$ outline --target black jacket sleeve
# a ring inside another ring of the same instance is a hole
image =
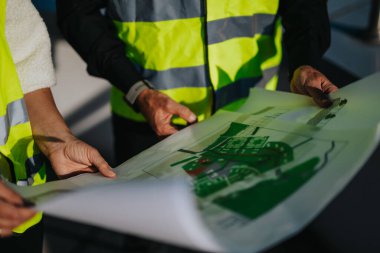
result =
[[[116,28],[110,19],[101,14],[101,10],[105,8],[107,4],[107,0],[57,0],[57,19],[60,30],[63,35],[79,54],[87,64],[87,70],[90,75],[105,78],[126,94],[131,86],[142,79],[130,60],[125,55],[125,47],[123,42],[118,39]]]
[[[281,15],[284,29],[285,29],[284,38],[285,49],[288,56],[288,64],[290,77],[297,68],[302,65],[310,65],[317,68],[324,53],[328,48],[330,44],[330,27],[327,9],[327,0],[280,0],[279,14]]]

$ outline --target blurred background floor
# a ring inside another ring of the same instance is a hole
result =
[[[110,85],[104,80],[88,76],[86,72],[86,66],[76,53],[62,38],[57,30],[54,10],[55,6],[53,0],[34,0],[47,24],[52,38],[54,59],[57,72],[57,84],[53,89],[56,102],[67,123],[75,134],[98,149],[113,166],[113,141],[110,117],[110,107],[108,103]],[[361,172],[343,193],[327,207],[325,211],[311,224],[302,232],[296,236],[267,251],[272,253],[287,252],[380,252],[379,241],[372,237],[379,234],[374,230],[380,226],[379,219],[375,220],[370,224],[366,224],[368,231],[361,231],[354,235],[348,235],[354,228],[347,229],[347,224],[355,224],[361,229],[364,225],[360,223],[360,215],[380,213],[379,205],[364,205],[357,201],[365,196],[372,199],[376,196],[368,196],[376,189],[369,189],[367,185],[378,184],[379,174],[375,169],[380,155],[378,149],[366,166],[371,168]],[[330,0],[328,4],[332,28],[332,41],[331,46],[325,56],[320,70],[336,84],[341,87],[375,72],[380,70],[380,46],[367,43],[364,36],[367,30],[371,5],[376,1],[366,0]],[[139,244],[131,248],[129,242],[138,239],[107,230],[51,217],[45,217],[45,253],[64,253],[87,252],[95,253],[138,252],[185,252],[186,250],[141,240]],[[279,90],[288,90],[287,70],[284,64],[281,69]],[[356,206],[360,211],[346,210],[349,201],[353,194],[356,198],[352,206]],[[371,182],[363,180],[358,183],[357,178],[364,177],[363,174],[370,174]],[[337,223],[328,224],[332,220]]]

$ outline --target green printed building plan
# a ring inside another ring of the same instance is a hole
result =
[[[193,178],[194,192],[200,198],[206,198],[237,183],[263,178],[260,182],[248,187],[242,187],[225,195],[216,197],[211,201],[215,204],[252,219],[256,218],[270,209],[295,191],[311,178],[320,169],[318,165],[323,157],[312,157],[285,170],[282,166],[294,161],[294,152],[313,140],[309,138],[297,144],[292,146],[282,141],[271,140],[270,136],[260,134],[260,127],[251,126],[244,124],[232,122],[227,130],[222,134],[210,145],[200,152],[182,149],[178,151],[193,155],[170,165],[180,167]],[[327,152],[332,152],[334,148],[334,142],[331,142]],[[265,178],[266,173],[273,174],[272,178]]]

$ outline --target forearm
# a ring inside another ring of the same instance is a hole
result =
[[[327,0],[282,0],[280,3],[280,13],[285,31],[284,36],[285,49],[288,55],[289,74],[292,75],[295,69],[303,65],[309,65],[317,68],[324,53],[328,48],[330,44],[330,28],[327,10]]]
[[[118,88],[126,93],[132,85],[142,79],[130,61],[125,54],[125,45],[117,36],[117,31],[112,21],[100,13],[100,9],[105,8],[107,4],[107,0],[57,0],[57,18],[59,27],[63,35],[79,54],[86,63],[89,74],[107,79],[110,82]]]
[[[50,88],[44,88],[25,94],[25,100],[34,138],[41,151],[48,157],[59,145],[73,139],[74,137],[67,126],[58,110],[56,106]]]

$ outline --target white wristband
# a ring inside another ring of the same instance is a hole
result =
[[[138,96],[143,90],[147,89],[151,89],[152,87],[148,81],[144,80],[143,80],[136,83],[130,88],[128,92],[125,96],[125,99],[133,106]]]

